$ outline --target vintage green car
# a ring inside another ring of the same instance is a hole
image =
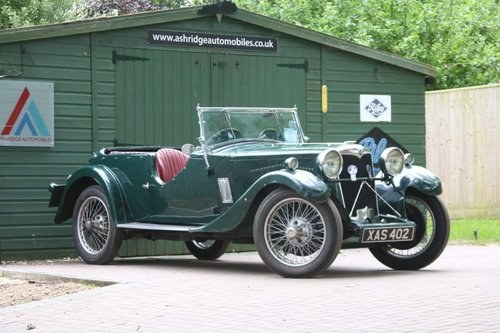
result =
[[[88,164],[69,176],[65,185],[50,184],[50,207],[58,207],[54,222],[61,223],[72,217],[74,242],[81,257],[89,264],[104,264],[112,261],[117,254],[122,240],[135,237],[184,241],[192,254],[201,260],[214,260],[223,255],[229,243],[254,243],[260,256],[270,269],[285,277],[311,277],[324,271],[330,266],[341,248],[367,247],[379,261],[393,269],[414,270],[427,266],[440,255],[447,243],[449,232],[449,218],[446,210],[438,196],[442,190],[440,180],[424,168],[412,165],[412,156],[394,147],[386,148],[377,164],[381,171],[375,174],[372,156],[369,150],[352,142],[336,143],[309,143],[302,130],[295,108],[238,108],[197,106],[200,129],[199,147],[188,143],[179,149],[160,147],[123,147],[105,148],[91,158]]]

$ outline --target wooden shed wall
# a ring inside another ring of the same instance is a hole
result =
[[[75,253],[71,236],[71,225],[68,221],[61,225],[54,225],[52,220],[56,210],[47,208],[49,193],[46,188],[50,182],[64,183],[66,176],[87,161],[91,152],[114,143],[122,129],[118,123],[124,102],[117,99],[117,80],[141,80],[143,92],[154,88],[175,113],[175,122],[193,118],[195,102],[216,105],[224,98],[231,103],[243,102],[252,107],[252,91],[246,91],[247,98],[213,94],[203,95],[199,101],[194,100],[190,91],[181,99],[168,98],[169,91],[149,79],[151,72],[136,72],[127,77],[120,76],[112,59],[113,51],[126,49],[127,55],[153,55],[153,63],[160,52],[174,52],[226,57],[255,57],[255,63],[266,57],[268,65],[272,57],[308,63],[304,78],[304,91],[277,106],[298,106],[303,127],[313,142],[355,140],[377,125],[417,155],[417,162],[425,161],[424,76],[420,74],[291,36],[272,30],[268,30],[226,17],[220,22],[214,17],[165,24],[6,44],[0,44],[0,63],[18,68],[22,74],[17,78],[23,80],[45,80],[54,82],[55,104],[55,146],[50,148],[0,147],[0,257],[5,258],[20,257],[61,256]],[[155,28],[188,31],[208,31],[220,33],[272,36],[279,39],[278,53],[242,52],[230,50],[170,48],[146,45],[146,30]],[[387,94],[392,96],[393,112],[393,123],[359,123],[359,94]],[[130,240],[123,245],[120,255],[150,255],[184,251],[182,244],[171,242],[152,242],[144,240]],[[329,113],[321,113],[321,84],[329,86]],[[168,146],[193,141],[193,133],[183,132],[176,142],[157,142]],[[193,82],[179,76],[176,83],[186,90],[192,89]],[[260,77],[248,77],[248,87],[261,85]],[[289,77],[277,78],[268,77],[270,80],[288,82]],[[137,105],[137,114],[149,105]],[[272,100],[272,95],[263,100]]]
[[[53,180],[63,181],[67,175],[87,160],[92,147],[91,69],[89,36],[73,36],[69,38],[58,38],[20,43],[0,45],[0,62],[14,68],[22,74],[18,77],[23,80],[44,81],[54,82],[54,107],[56,145],[52,148],[30,147],[0,147],[0,249],[2,258],[16,256],[24,257],[37,256],[41,250],[47,256],[74,253],[70,224],[54,225],[52,221],[55,212],[47,207],[49,195],[48,184]]]

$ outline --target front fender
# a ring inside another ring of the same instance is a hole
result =
[[[254,200],[261,190],[270,185],[279,185],[288,187],[303,196],[313,201],[320,202],[326,202],[330,197],[330,189],[321,179],[309,172],[300,170],[278,170],[266,174],[261,177],[223,214],[212,222],[205,226],[192,230],[198,232],[225,232],[230,231],[238,227],[244,220]]]
[[[71,217],[73,213],[74,206],[79,195],[86,187],[97,184],[102,188],[108,200],[111,215],[117,223],[122,223],[126,221],[125,201],[124,200],[119,180],[109,167],[102,165],[89,165],[79,169],[69,177],[63,191],[56,215],[54,219],[54,223],[61,223]]]
[[[414,189],[427,195],[436,196],[442,194],[442,185],[440,179],[430,171],[420,166],[406,166],[402,173],[392,179],[392,182],[376,181],[376,187],[377,193],[382,196],[385,202],[379,200],[379,209],[381,213],[388,214],[394,214],[394,212],[387,204],[391,206],[404,216],[404,196],[408,189]]]
[[[286,186],[308,199],[319,202],[326,202],[330,197],[330,189],[322,179],[309,172],[301,170],[279,170],[277,171],[269,172],[258,179],[246,193],[251,192],[256,194],[264,187],[271,184],[277,184]]]

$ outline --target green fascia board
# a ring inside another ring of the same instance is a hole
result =
[[[129,28],[186,20],[211,16],[198,14],[198,10],[203,7],[199,6],[170,10],[163,10],[136,14],[132,14],[115,17],[108,17],[55,24],[14,29],[7,29],[0,32],[0,44],[74,35]],[[435,77],[437,72],[430,66],[407,59],[388,52],[381,51],[298,26],[244,10],[238,9],[234,14],[224,14],[231,18],[307,40],[340,50],[376,60],[422,74],[429,77]]]

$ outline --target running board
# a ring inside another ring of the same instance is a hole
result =
[[[132,222],[134,223],[118,224],[117,228],[123,229],[146,230],[158,231],[175,232],[191,232],[195,231],[200,227],[182,225],[178,225],[156,224],[148,223]]]

